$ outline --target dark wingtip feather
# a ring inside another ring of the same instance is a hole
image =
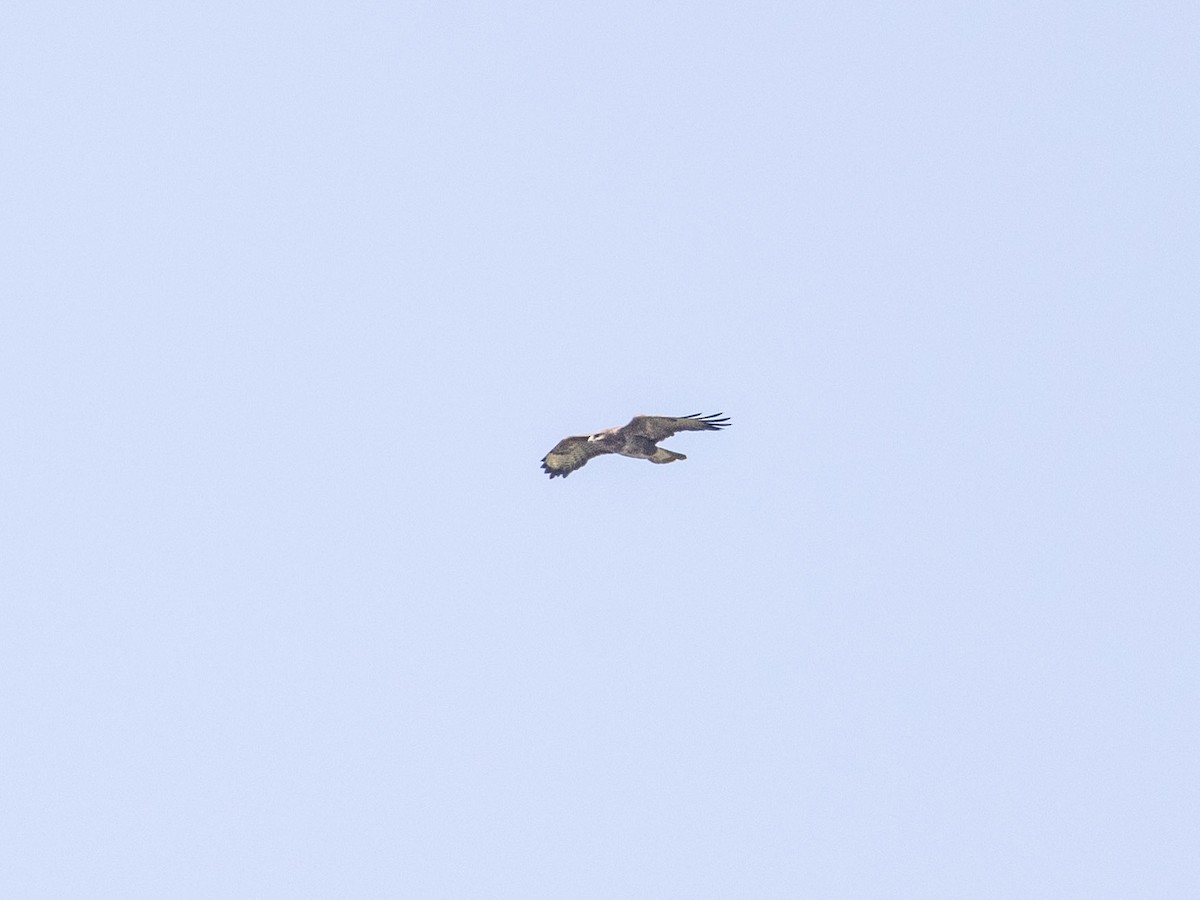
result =
[[[730,419],[719,412],[714,414],[710,414],[698,417],[699,421],[703,422],[707,429],[712,430],[716,430],[728,426],[730,423]]]

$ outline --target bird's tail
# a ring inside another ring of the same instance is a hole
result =
[[[653,456],[648,457],[649,461],[658,464],[664,464],[688,458],[684,454],[676,453],[659,446]]]

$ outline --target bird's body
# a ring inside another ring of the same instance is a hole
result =
[[[625,426],[607,429],[590,435],[568,437],[559,442],[542,460],[542,468],[552,478],[559,476],[565,477],[582,466],[593,457],[606,454],[617,454],[633,458],[645,459],[657,464],[664,464],[687,458],[683,455],[657,446],[657,443],[680,431],[718,430],[730,424],[728,419],[718,414],[704,416],[693,414],[682,417],[636,416]]]

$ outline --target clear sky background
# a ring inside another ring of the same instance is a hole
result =
[[[17,3],[0,12],[2,285],[0,891],[5,897],[1194,898],[1200,894],[1200,22],[1195,3],[396,3]],[[550,483],[537,462],[557,440],[651,414],[727,413],[732,428],[668,441],[690,459],[667,467],[608,456]]]

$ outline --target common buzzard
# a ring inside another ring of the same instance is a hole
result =
[[[658,447],[657,443],[681,431],[717,430],[730,424],[729,419],[718,413],[710,415],[693,414],[683,417],[635,416],[626,426],[612,428],[587,436],[575,436],[564,438],[542,459],[542,467],[552,480],[556,476],[565,477],[588,462],[591,458],[606,454],[617,454],[661,464],[687,459],[685,455]]]

